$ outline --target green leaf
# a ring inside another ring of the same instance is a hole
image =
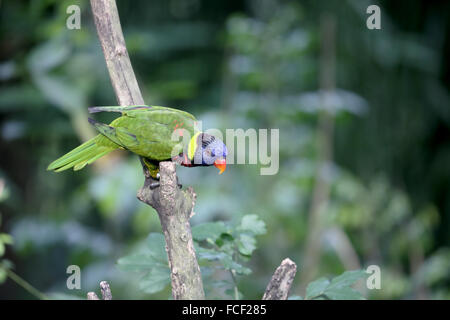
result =
[[[244,275],[248,275],[252,273],[251,269],[245,267],[233,260],[230,256],[226,255],[221,261],[221,262],[225,269],[230,270],[234,270],[237,274]]]
[[[209,239],[213,241],[216,241],[223,233],[227,233],[227,228],[224,223],[220,221],[221,222],[213,222],[201,224],[198,225],[193,227],[192,230],[193,238],[197,241],[201,241]]]
[[[261,235],[266,233],[266,226],[264,222],[257,215],[253,214],[249,215],[247,215],[243,216],[241,223],[240,229],[246,231],[248,231],[256,235]]]
[[[212,249],[207,249],[202,247],[198,247],[196,250],[199,260],[205,260],[212,261],[225,259],[227,256],[227,254],[223,252],[214,250]]]
[[[241,234],[237,243],[237,244],[239,252],[244,255],[250,256],[252,253],[256,248],[256,239],[252,236],[245,234]]]
[[[4,283],[6,281],[7,277],[7,271],[3,268],[0,265],[0,284]]]
[[[160,291],[164,289],[170,282],[170,272],[168,267],[166,268],[154,268],[145,276],[141,280],[139,285],[140,289],[149,294],[155,293]]]
[[[307,286],[306,293],[306,299],[312,299],[321,295],[322,295],[330,283],[330,282],[327,278],[323,277],[316,280],[312,282]]]
[[[69,44],[65,41],[63,37],[57,37],[42,44],[38,46],[29,53],[28,60],[28,65],[32,72],[37,73],[45,72],[59,65],[65,61],[69,57],[70,53],[70,48]]]
[[[229,270],[233,270],[239,274],[246,275],[251,274],[252,271],[248,268],[245,267],[237,262],[233,260],[232,255],[224,252],[211,249],[207,249],[202,247],[198,247],[197,253],[199,260],[218,261],[222,265],[224,269]]]
[[[162,263],[149,254],[134,254],[119,259],[118,262],[119,268],[125,271],[136,272],[149,272],[152,268],[166,266]]]
[[[350,271],[347,271],[340,275],[332,279],[330,286],[330,288],[339,287],[343,287],[347,286],[347,287],[353,284],[358,280],[364,278],[368,276],[366,272],[363,270],[354,270]]]
[[[0,242],[3,242],[5,244],[13,244],[13,240],[12,236],[9,236],[11,235],[5,233],[1,233],[0,236]]]
[[[138,272],[149,272],[154,268],[167,267],[168,265],[167,255],[165,251],[165,241],[163,235],[158,233],[151,233],[146,240],[144,248],[140,252],[136,253],[123,257],[118,260],[118,264],[121,269],[125,271]]]
[[[303,298],[301,296],[297,295],[292,295],[294,296],[290,296],[289,295],[288,300],[303,300]]]
[[[351,271],[347,271],[340,275],[334,278],[330,281],[325,278],[321,278],[315,281],[310,283],[307,288],[306,295],[306,299],[316,299],[325,296],[330,299],[341,300],[353,300],[364,299],[361,293],[350,287],[358,280],[367,277],[366,271],[362,270],[355,270]]]
[[[329,298],[333,300],[363,300],[364,298],[359,291],[356,290],[348,286],[344,286],[346,287],[333,287],[329,288],[325,291],[325,295]]]
[[[231,234],[227,233],[222,233],[219,238],[215,241],[215,244],[220,247],[221,247],[230,243],[234,241],[234,237]]]
[[[0,241],[0,257],[4,255],[5,250],[5,246],[3,242]]]
[[[122,258],[118,260],[118,264],[121,269],[127,271],[145,273],[145,276],[140,279],[139,285],[140,289],[147,293],[154,293],[163,290],[170,281],[170,272],[168,264],[167,255],[165,248],[165,240],[162,234],[158,233],[152,233],[146,238],[145,245],[138,252]]]
[[[148,250],[148,254],[155,258],[157,260],[161,262],[168,263],[166,250],[165,249],[166,244],[165,241],[164,236],[160,233],[150,233],[146,240],[146,242]]]

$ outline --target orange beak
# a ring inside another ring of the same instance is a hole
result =
[[[214,166],[220,170],[219,174],[222,174],[226,169],[226,160],[222,158],[223,159],[218,159],[214,162]]]

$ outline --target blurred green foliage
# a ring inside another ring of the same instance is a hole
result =
[[[347,271],[340,275],[332,279],[331,281],[326,278],[320,278],[309,284],[306,290],[306,299],[314,300],[321,299],[344,300],[359,300],[363,299],[361,293],[351,287],[355,282],[362,278],[366,278],[368,276],[364,270],[356,270],[354,271]]]
[[[257,215],[245,215],[238,223],[209,222],[196,225],[192,230],[196,252],[201,269],[205,292],[208,299],[241,299],[243,296],[238,287],[238,276],[249,276],[253,271],[241,264],[248,261],[256,247],[256,241],[255,236],[266,234],[266,228],[265,223],[259,219]],[[162,291],[170,284],[170,272],[163,233],[151,233],[142,245],[135,249],[132,254],[119,259],[118,264],[122,270],[140,274],[139,289],[150,294]],[[351,287],[356,281],[362,278],[368,278],[365,270],[356,270],[346,272],[330,281],[326,278],[322,278],[310,283],[307,288],[306,299],[363,299],[361,293]],[[292,296],[291,299],[301,299],[301,296]]]
[[[226,224],[221,221],[217,222],[210,222],[199,224],[192,228],[193,237],[207,296],[211,298],[217,297],[230,298],[234,295],[236,299],[241,298],[236,278],[241,275],[249,275],[252,271],[241,263],[248,261],[256,247],[256,241],[255,236],[266,233],[265,224],[255,215],[245,215],[238,223]],[[122,270],[140,273],[141,277],[139,287],[144,293],[155,293],[165,289],[170,282],[170,273],[165,246],[164,236],[160,233],[151,233],[143,245],[134,250],[132,254],[119,259],[118,263]],[[216,291],[222,289],[220,293]]]
[[[354,294],[349,284],[358,271],[374,264],[381,267],[381,290],[360,290],[368,299],[450,298],[450,141],[449,50],[449,3],[444,1],[376,1],[382,9],[382,30],[368,30],[365,25],[367,1],[286,1],[278,0],[214,1],[199,0],[117,1],[129,53],[146,103],[169,106],[189,111],[202,120],[204,128],[280,128],[280,170],[276,176],[261,176],[257,165],[232,165],[219,178],[213,168],[178,169],[182,184],[193,186],[198,196],[192,223],[206,286],[211,298],[240,297],[259,300],[275,268],[287,256],[297,263],[300,269],[290,295],[309,298],[332,295],[336,275],[344,274],[345,292]],[[79,172],[49,173],[45,169],[51,161],[95,134],[87,121],[87,106],[116,104],[87,0],[0,1],[0,213],[2,217],[0,233],[12,235],[14,245],[4,236],[1,243],[8,243],[3,257],[14,271],[41,291],[54,298],[84,297],[87,291],[97,290],[99,281],[110,280],[114,298],[168,298],[168,271],[163,253],[161,230],[156,212],[136,200],[136,192],[143,182],[138,158],[118,151]],[[326,163],[326,181],[330,191],[322,213],[318,263],[314,269],[315,284],[301,283],[300,274],[305,263],[305,249],[311,204],[320,163],[320,117],[325,111],[333,116],[332,156]],[[336,89],[325,106],[321,101],[320,74],[320,19],[327,12],[336,20]],[[82,269],[81,291],[66,289],[66,267],[75,263]],[[0,286],[0,298],[35,298],[10,280]],[[66,8],[73,3],[81,7],[81,30],[66,29]],[[147,267],[144,281],[128,271]],[[98,116],[104,122],[112,119],[108,114]]]

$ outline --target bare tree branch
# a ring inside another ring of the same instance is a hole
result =
[[[101,281],[100,284],[102,299],[99,299],[99,298],[95,292],[88,292],[87,295],[87,299],[90,300],[112,300],[112,296],[109,284],[107,281]]]
[[[87,295],[87,300],[100,300],[96,293],[94,292],[88,292]]]
[[[200,271],[194,250],[189,219],[192,212],[195,200],[195,194],[191,188],[182,191],[178,188],[175,168],[175,164],[170,162],[162,162],[160,166],[160,187],[153,190],[149,186],[154,182],[145,166],[143,166],[145,178],[144,186],[138,191],[138,199],[152,206],[158,212],[166,242],[172,281],[172,294],[174,299],[204,299],[204,294]],[[144,102],[131,65],[121,27],[115,0],[91,0],[91,5],[98,34],[105,58],[111,81],[118,101],[120,105],[142,105]]]
[[[280,265],[276,270],[269,283],[263,296],[262,300],[286,300],[288,297],[290,289],[297,271],[297,266],[293,261],[287,258],[282,261]]]
[[[112,300],[112,296],[110,287],[108,283],[109,282],[103,281],[101,283],[100,281],[100,286],[103,300]]]
[[[178,186],[174,162],[160,162],[160,187],[154,190],[149,189],[149,184],[153,182],[147,173],[144,187],[139,190],[138,195],[138,199],[152,206],[158,213],[166,241],[166,250],[168,254],[171,271],[172,289],[172,294],[174,299],[204,299],[204,293],[200,270],[195,253],[189,220],[193,213],[196,195],[191,187],[186,190],[181,190]]]
[[[129,57],[123,35],[117,8],[115,0],[90,0],[98,35],[106,62],[112,85],[114,89],[118,103],[121,105],[143,105],[144,101],[135,76]]]

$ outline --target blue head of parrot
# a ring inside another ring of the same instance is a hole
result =
[[[225,171],[226,167],[227,148],[223,141],[209,134],[204,133],[200,133],[196,140],[196,146],[193,161],[194,166],[209,166],[213,165],[220,170],[219,175]]]

